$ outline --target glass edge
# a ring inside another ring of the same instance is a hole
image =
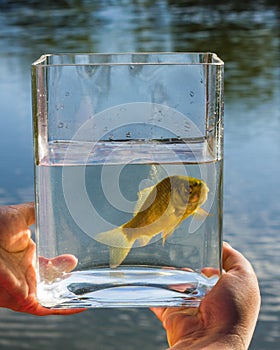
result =
[[[43,54],[36,60],[32,64],[33,67],[42,66],[48,67],[55,66],[92,66],[90,65],[99,66],[112,66],[131,65],[129,64],[138,65],[195,65],[224,66],[224,63],[215,52],[187,52],[181,51],[183,52],[99,52],[101,53],[87,52],[89,53],[84,52],[78,53],[78,52],[55,53]],[[167,61],[163,62],[103,62],[81,63],[46,63],[48,58],[54,56],[76,56],[74,55],[85,56],[116,56],[135,55],[133,56],[142,55],[146,56],[151,55],[157,55],[161,56],[168,55],[172,56],[179,55],[212,55],[213,59],[213,62],[193,62],[185,61],[171,62]]]
[[[47,64],[43,64],[45,60],[46,62],[47,57],[54,56],[57,54],[44,54],[42,55],[36,60],[32,63],[32,66],[45,65],[49,65]],[[59,53],[58,55],[60,55]],[[63,55],[62,53],[61,55]]]

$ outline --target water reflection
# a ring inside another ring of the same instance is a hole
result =
[[[277,40],[274,34],[278,27],[276,5],[268,5],[261,1],[243,3],[238,1],[230,4],[222,2],[205,2],[179,1],[162,1],[66,1],[58,2],[52,1],[47,4],[37,1],[23,2],[19,1],[3,2],[0,18],[1,37],[0,50],[5,52],[8,46],[10,52],[32,55],[49,52],[66,51],[86,52],[143,51],[217,51],[226,63],[226,88],[230,97],[239,98],[241,92],[247,96],[267,100],[273,95],[277,79],[274,71],[278,59]]]
[[[279,265],[279,210],[279,159],[280,155],[279,124],[279,38],[278,34],[279,5],[272,1],[258,0],[246,2],[160,0],[117,0],[99,1],[81,0],[47,1],[7,1],[0,1],[0,102],[2,115],[0,131],[1,168],[0,175],[0,204],[32,200],[33,196],[30,77],[30,63],[43,53],[51,52],[168,51],[216,51],[226,64],[226,98],[225,191],[225,237],[253,261],[260,280],[263,298],[260,320],[251,346],[251,350],[279,349],[279,307],[278,278],[274,269]],[[101,310],[64,318],[53,317],[42,319],[13,313],[7,310],[0,310],[0,348],[11,349],[58,349],[63,345],[71,349],[116,349],[121,342],[121,349],[163,349],[167,347],[164,334],[160,325],[147,310]],[[138,331],[133,329],[132,324],[138,324]]]

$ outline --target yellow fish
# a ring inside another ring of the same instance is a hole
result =
[[[113,268],[119,266],[127,256],[135,241],[141,246],[147,245],[152,238],[158,234],[162,233],[163,246],[167,237],[172,234],[178,225],[189,216],[193,214],[203,215],[207,214],[200,206],[206,201],[209,189],[205,183],[200,179],[184,176],[175,176],[165,178],[157,184],[147,188],[139,193],[139,199],[136,205],[134,216],[130,221],[115,229],[98,234],[95,238],[99,242],[110,246],[110,266]]]

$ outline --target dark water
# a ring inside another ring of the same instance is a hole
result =
[[[280,193],[279,188],[280,168],[279,163],[280,157],[279,66],[279,8],[274,1],[257,1],[247,2],[147,0],[83,1],[73,0],[40,2],[36,1],[0,1],[0,97],[1,115],[0,138],[0,204],[16,203],[33,199],[33,176],[31,120],[30,65],[41,53],[60,52],[174,51],[215,51],[225,61],[226,75],[226,91],[225,160],[224,237],[249,258],[255,267],[260,283],[262,295],[262,308],[250,350],[279,349],[280,339],[279,255],[280,247]],[[72,316],[39,318],[0,309],[0,349],[94,349],[98,350],[127,349],[165,349],[167,345],[164,332],[160,324],[149,310],[143,309],[95,310]]]

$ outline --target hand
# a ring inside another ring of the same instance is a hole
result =
[[[248,349],[255,327],[260,307],[260,294],[257,279],[251,264],[245,258],[242,254],[232,248],[226,243],[224,243],[223,250],[223,267],[225,271],[216,285],[212,290],[202,301],[199,308],[190,308],[186,307],[174,308],[153,308],[152,310],[160,320],[167,333],[167,338],[172,350],[225,350],[229,349],[233,350],[243,350]]]
[[[0,307],[8,308],[17,311],[24,312],[36,315],[64,314],[71,314],[81,312],[81,309],[71,310],[53,310],[42,307],[36,300],[36,275],[34,266],[35,264],[35,244],[31,238],[31,231],[27,228],[35,222],[33,202],[17,205],[0,207]],[[42,263],[43,269],[42,273],[47,272],[48,275],[54,276],[64,272],[69,272],[74,269],[77,263],[77,259],[71,255],[62,255],[52,259],[40,258]]]

